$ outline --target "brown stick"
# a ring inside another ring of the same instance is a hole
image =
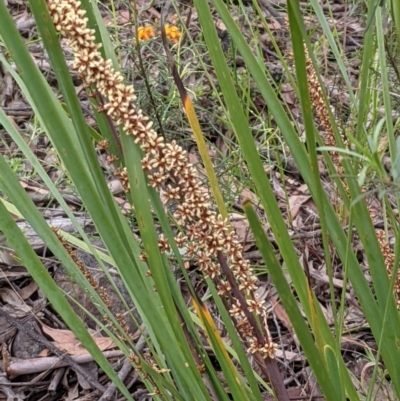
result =
[[[26,374],[37,373],[45,371],[50,369],[54,369],[67,366],[71,366],[70,363],[65,360],[65,358],[61,359],[58,357],[44,357],[42,358],[34,358],[27,360],[22,360],[16,361],[11,363],[7,372],[11,376],[18,376]],[[69,357],[75,366],[78,364],[81,364],[93,361],[93,357],[89,354],[82,355]],[[124,355],[122,351],[116,350],[112,351],[107,351],[102,353],[107,358],[111,358],[120,357]]]

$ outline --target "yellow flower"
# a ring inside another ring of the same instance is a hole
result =
[[[165,30],[167,38],[173,41],[175,44],[178,43],[178,39],[180,38],[182,34],[177,26],[172,25],[168,24],[165,24]]]
[[[154,28],[151,26],[147,26],[145,27],[139,27],[138,30],[138,36],[139,40],[148,40],[154,37]]]

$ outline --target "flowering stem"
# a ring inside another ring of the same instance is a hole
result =
[[[227,264],[226,259],[220,251],[219,251],[217,256],[222,270],[232,287],[232,290],[236,298],[240,303],[242,310],[253,329],[255,336],[257,339],[258,343],[265,347],[273,345],[267,343],[269,342],[268,335],[264,335],[260,330],[258,326],[255,318],[248,308],[246,299],[240,290],[231,270],[229,268]],[[277,398],[280,401],[289,400],[287,392],[285,388],[282,376],[277,365],[276,359],[267,355],[263,357],[259,352],[255,352],[254,356],[260,368],[266,377],[268,377],[271,382]]]

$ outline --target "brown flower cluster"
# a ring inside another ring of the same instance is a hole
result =
[[[88,281],[91,286],[97,291],[98,291],[105,305],[109,308],[111,305],[108,295],[106,293],[104,288],[102,287],[99,288],[97,282],[94,278],[91,273],[86,267],[84,263],[80,260],[75,251],[68,243],[59,232],[59,230],[53,227],[52,230],[56,235],[60,242],[66,250],[79,269]]]
[[[98,294],[104,303],[107,308],[111,308],[111,302],[108,294],[106,289],[102,286],[99,287],[97,282],[91,273],[77,255],[76,251],[72,248],[59,232],[58,229],[53,227],[52,230],[56,235],[60,242],[66,250],[74,262],[85,277],[94,290],[96,290]],[[115,316],[121,328],[130,339],[132,339],[133,335],[130,331],[129,327],[124,319],[122,314],[118,313]],[[114,328],[115,333],[119,333],[113,322],[109,320],[109,316],[106,313],[103,317],[103,320],[107,323],[109,327]],[[125,341],[125,337],[121,335],[117,334],[120,341]]]
[[[306,68],[310,97],[316,111],[317,116],[326,134],[325,141],[324,140],[326,146],[336,146],[336,142],[327,111],[319,81],[311,61],[306,49]],[[376,235],[385,261],[385,265],[390,277],[392,275],[394,264],[394,253],[389,244],[385,238],[385,234],[383,230],[376,230]],[[399,271],[396,278],[394,293],[398,308],[400,309],[400,271]],[[343,175],[343,168],[341,164],[338,152],[331,152],[332,160],[339,174]],[[373,220],[372,215],[371,218]]]
[[[334,134],[324,100],[323,92],[321,87],[315,70],[313,66],[311,58],[308,55],[307,49],[305,47],[306,55],[306,68],[308,85],[311,101],[314,107],[317,116],[322,127],[325,132],[325,138],[324,140],[325,146],[329,146],[336,147],[336,142]],[[343,175],[343,169],[340,160],[339,153],[333,150],[330,154],[333,162],[339,174]]]
[[[87,20],[84,16],[85,12],[80,9],[80,2],[72,0],[48,0],[47,4],[57,31],[68,39],[75,57],[74,68],[80,75],[88,87],[95,88],[106,100],[100,111],[104,112],[119,125],[121,125],[127,135],[132,135],[145,154],[142,163],[143,169],[147,172],[149,185],[159,190],[163,190],[167,205],[173,211],[181,231],[175,238],[178,246],[186,248],[186,256],[195,262],[205,276],[213,279],[217,282],[219,294],[225,296],[231,306],[230,312],[237,324],[239,332],[249,345],[249,352],[258,352],[264,357],[274,358],[275,346],[267,334],[262,338],[251,323],[253,311],[265,320],[266,309],[263,301],[253,296],[257,280],[252,272],[248,261],[243,258],[243,250],[235,235],[229,228],[229,223],[212,210],[210,199],[207,192],[198,181],[195,168],[188,161],[188,153],[175,142],[168,143],[152,129],[152,121],[133,105],[136,99],[133,87],[124,84],[122,75],[113,68],[110,60],[104,60],[99,51],[100,44],[95,43],[94,31],[87,27]],[[229,277],[225,282],[221,277],[221,259],[229,268],[229,272],[223,272]],[[160,237],[160,248],[166,250],[168,243]],[[233,286],[241,292],[234,297],[231,291]],[[127,178],[124,184],[127,189],[129,185]]]
[[[393,273],[394,267],[395,257],[394,253],[386,239],[385,235],[385,231],[377,228],[376,233],[378,240],[385,262],[385,266],[389,274],[390,279]],[[398,270],[394,286],[394,294],[396,302],[398,309],[400,309],[400,270]]]

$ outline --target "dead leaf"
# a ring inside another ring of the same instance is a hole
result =
[[[131,14],[129,10],[120,10],[118,16],[118,18],[117,23],[120,25],[126,24],[130,22],[131,20]]]
[[[292,86],[288,83],[284,83],[282,86],[281,90],[280,95],[283,101],[287,103],[289,105],[293,105],[296,103],[297,99],[294,91]]]
[[[275,19],[273,20],[272,21],[268,23],[268,26],[270,30],[280,30],[282,29],[282,25],[276,20]]]
[[[290,333],[293,333],[293,327],[289,318],[286,312],[278,300],[275,296],[271,294],[269,298],[273,308],[275,314],[280,322],[288,329]]]
[[[311,197],[310,195],[294,195],[289,198],[289,204],[290,212],[293,220],[297,215],[302,205],[306,203]]]
[[[252,203],[262,208],[262,205],[260,205],[260,201],[258,196],[253,193],[252,191],[247,188],[245,188],[241,191],[240,196],[242,201],[248,199],[252,201]]]
[[[18,278],[19,279],[23,277],[27,277],[31,275],[26,271],[24,267],[17,265],[12,266],[8,265],[4,267],[0,261],[0,283],[6,282],[13,281]]]
[[[81,355],[89,353],[81,344],[72,331],[68,330],[54,329],[49,327],[42,323],[42,328],[45,333],[55,341],[51,342],[58,348],[66,352],[70,355]],[[114,348],[116,347],[112,340],[107,337],[93,337],[93,339],[99,347],[101,351]]]
[[[9,267],[17,264],[15,258],[14,260],[13,253],[8,249],[1,249],[0,252],[0,263],[6,265],[8,269]],[[0,243],[6,242],[5,236],[3,240],[3,234],[0,234]]]
[[[246,217],[237,213],[232,213],[228,216],[230,216],[230,221],[232,226],[235,231],[239,241],[243,246],[243,250],[245,251],[252,247],[254,243],[251,236],[249,237],[250,230],[248,221]]]
[[[31,312],[31,308],[23,301],[16,291],[5,287],[0,288],[0,297],[3,301],[3,303],[11,307],[12,307],[13,311],[12,316],[18,318],[24,317]]]
[[[19,291],[18,292],[19,296],[24,300],[28,299],[30,296],[36,292],[38,288],[37,284],[33,281],[28,284],[28,285],[24,287]]]

